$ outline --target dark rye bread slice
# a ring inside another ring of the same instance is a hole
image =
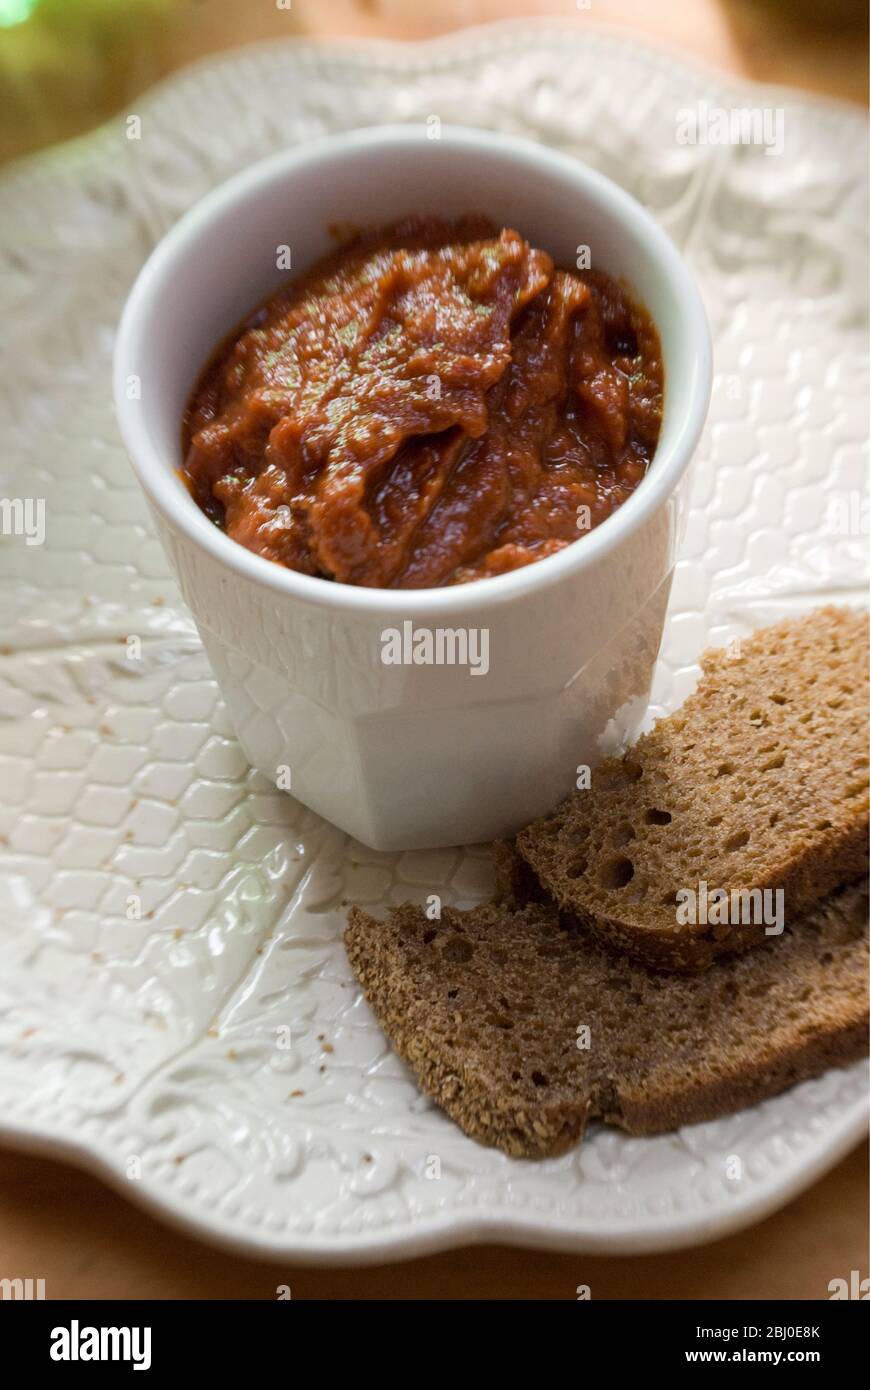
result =
[[[868,803],[868,633],[865,613],[828,607],[756,632],[735,652],[716,650],[704,654],[700,685],[679,710],[641,737],[624,758],[609,758],[593,770],[590,789],[575,792],[554,814],[524,829],[517,838],[518,850],[556,903],[594,933],[658,968],[680,971],[705,970],[716,957],[755,946],[765,939],[764,924],[742,920],[719,924],[679,921],[677,891],[723,890],[782,889],[786,916],[792,917],[867,871]]]
[[[518,910],[535,903],[553,906],[530,864],[521,856],[514,841],[497,840],[492,843],[491,849],[495,878],[494,901],[510,910]]]
[[[749,1106],[833,1065],[849,1062],[867,1051],[868,997],[865,890],[850,886],[755,951],[721,962],[701,976],[664,975],[628,961],[562,924],[556,909],[537,904],[513,912],[492,903],[467,913],[445,908],[440,921],[431,921],[420,908],[406,903],[381,922],[354,906],[344,939],[350,963],[381,1026],[424,1090],[473,1138],[517,1157],[538,1158],[559,1154],[578,1142],[589,1120],[598,1117],[635,1135],[647,1135],[706,1120]],[[590,1028],[589,1048],[578,1049],[578,1027]]]

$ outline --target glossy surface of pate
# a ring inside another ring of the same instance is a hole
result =
[[[558,551],[607,518],[641,481],[653,456],[661,424],[662,372],[659,338],[651,321],[614,280],[601,272],[560,270],[516,232],[473,215],[451,223],[433,217],[413,218],[356,238],[275,295],[218,351],[196,385],[185,420],[184,476],[199,506],[235,540],[270,560],[306,574],[369,587],[427,588],[505,573]]]

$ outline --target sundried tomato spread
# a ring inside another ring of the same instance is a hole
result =
[[[402,588],[441,586],[502,574],[560,550],[609,516],[642,480],[654,454],[661,422],[662,368],[658,335],[647,313],[607,274],[561,270],[513,230],[500,230],[479,216],[449,222],[426,216],[358,237],[270,298],[211,360],[194,391],[185,417],[183,474],[198,505],[233,539],[270,560],[307,574],[356,585]]]

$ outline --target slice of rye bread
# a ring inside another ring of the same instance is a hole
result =
[[[595,943],[582,931],[565,927],[555,909],[535,903],[515,912],[493,903],[468,912],[446,909],[437,923],[411,903],[397,907],[384,922],[352,907],[344,939],[350,963],[381,1026],[422,1087],[470,1137],[517,1157],[538,1158],[559,1154],[578,1142],[588,1121],[598,1117],[635,1135],[647,1135],[731,1113],[865,1053],[868,1039],[867,900],[864,886],[852,886],[833,896],[755,951],[723,961],[702,975],[657,974]],[[590,1028],[588,1049],[578,1047],[583,1026]]]
[[[785,913],[792,917],[867,871],[868,803],[868,633],[865,613],[828,607],[756,632],[742,643],[738,654],[723,649],[705,652],[700,685],[680,709],[642,736],[624,758],[608,758],[593,771],[591,789],[575,792],[556,812],[521,831],[516,846],[554,902],[594,933],[658,968],[687,972],[706,969],[716,957],[757,945],[766,938],[756,899],[754,920],[680,922],[677,891],[725,890],[782,889]],[[746,918],[746,909],[728,915]]]

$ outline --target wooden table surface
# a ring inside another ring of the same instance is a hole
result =
[[[863,1145],[807,1192],[751,1231],[700,1248],[666,1255],[626,1258],[582,1257],[491,1247],[450,1252],[398,1265],[332,1270],[263,1264],[217,1252],[166,1228],[94,1179],[61,1164],[0,1150],[0,1277],[45,1278],[47,1298],[272,1298],[279,1284],[290,1284],[294,1298],[485,1298],[574,1299],[577,1285],[589,1284],[593,1299],[812,1299],[827,1298],[830,1279],[868,1270],[868,1151]],[[115,50],[102,78],[99,63],[88,63],[89,81],[77,80],[70,56],[78,37],[66,35],[62,51],[67,83],[54,110],[35,100],[40,78],[26,82],[27,63],[47,81],[51,46],[25,26],[4,32],[0,52],[0,85],[11,76],[22,107],[0,140],[0,156],[5,158],[96,125],[148,82],[210,51],[276,35],[422,37],[497,18],[550,15],[584,24],[603,22],[668,45],[728,72],[867,101],[867,43],[860,21],[826,28],[818,17],[866,11],[862,0],[793,3],[804,19],[774,0],[658,0],[595,0],[587,10],[566,0],[427,0],[425,5],[396,0],[293,0],[290,10],[279,10],[273,0],[180,0],[169,23],[165,5],[153,0],[157,18],[147,43],[136,44],[136,61],[123,62]],[[46,25],[54,11],[46,4]]]
[[[830,1280],[856,1269],[867,1275],[868,1168],[865,1150],[852,1153],[836,1170],[789,1205],[749,1231],[698,1248],[661,1255],[613,1258],[562,1255],[489,1246],[447,1252],[405,1263],[352,1269],[320,1269],[261,1263],[218,1252],[161,1225],[89,1176],[49,1161],[0,1151],[0,1277],[45,1278],[46,1298],[173,1299],[274,1299],[278,1285],[289,1285],[294,1299],[575,1299],[578,1285],[588,1284],[592,1299],[826,1299]]]

